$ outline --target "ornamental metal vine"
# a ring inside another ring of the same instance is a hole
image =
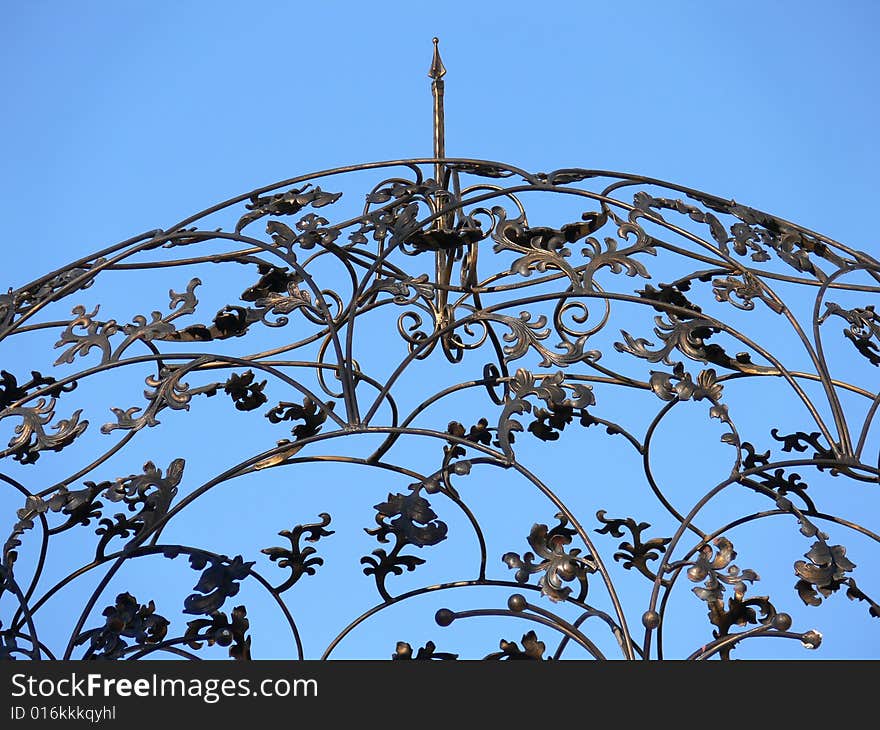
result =
[[[868,254],[743,204],[652,178],[575,168],[535,173],[508,164],[442,156],[374,163],[299,176],[235,197],[190,218],[103,249],[0,296],[0,427],[5,429],[1,479],[13,501],[0,562],[0,659],[137,659],[147,656],[209,657],[334,656],[381,617],[408,606],[443,637],[382,635],[380,656],[401,660],[612,658],[728,658],[762,638],[786,638],[817,649],[825,605],[846,596],[849,610],[880,618],[876,576],[866,567],[879,532],[834,498],[847,487],[873,493],[880,478],[877,451],[880,262]],[[473,619],[509,622],[510,629],[482,647],[456,644],[454,628]],[[315,631],[300,625],[300,616],[323,601],[351,610],[342,627]],[[787,566],[790,583],[759,589],[761,565]],[[48,335],[61,353],[43,358],[25,343]],[[240,551],[222,547],[244,533],[263,541]],[[252,483],[283,489],[266,502]],[[260,636],[260,625],[274,611],[271,636]],[[141,283],[149,273],[161,279],[157,292]]]

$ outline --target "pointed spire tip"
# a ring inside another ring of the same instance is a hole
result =
[[[439,38],[435,37],[433,39],[434,49],[432,63],[428,75],[431,78],[436,80],[445,75],[446,71],[440,56],[439,49]]]

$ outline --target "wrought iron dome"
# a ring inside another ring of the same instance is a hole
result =
[[[775,637],[818,648],[823,611],[845,611],[848,621],[880,616],[869,560],[880,537],[863,519],[878,478],[876,429],[880,264],[874,257],[747,205],[648,177],[577,168],[534,173],[499,162],[445,156],[442,65],[435,41],[432,77],[435,146],[433,157],[362,164],[294,177],[232,198],[174,225],[131,237],[0,296],[0,332],[8,363],[0,375],[0,420],[9,433],[0,475],[15,514],[2,550],[1,657],[10,658],[139,659],[145,657],[334,657],[361,635],[396,659],[686,658],[729,658],[733,649]],[[775,582],[765,594],[756,568]],[[36,360],[53,343],[55,362]],[[98,306],[103,291],[119,311]],[[172,286],[167,306],[153,295]]]

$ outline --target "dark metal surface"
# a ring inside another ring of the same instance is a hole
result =
[[[664,658],[662,636],[679,597],[704,604],[703,623],[692,625],[692,659],[727,658],[741,641],[778,636],[818,647],[820,633],[793,624],[784,604],[818,605],[846,594],[856,610],[880,612],[844,547],[846,533],[873,544],[879,537],[854,514],[836,513],[834,486],[843,483],[873,488],[880,474],[870,432],[878,405],[880,263],[867,254],[745,205],[651,178],[576,168],[536,174],[502,163],[443,156],[441,61],[432,64],[436,157],[359,165],[292,178],[233,198],[167,228],[135,236],[0,296],[0,340],[55,340],[57,375],[2,370],[0,424],[12,432],[1,457],[20,471],[65,453],[81,455],[66,477],[46,483],[0,474],[21,504],[2,549],[2,617],[0,655],[10,658],[139,658],[153,654],[197,658],[210,645],[249,659],[255,624],[235,598],[243,582],[258,583],[283,611],[302,657],[295,602],[309,599],[306,584],[322,565],[322,546],[338,537],[335,514],[293,526],[278,514],[259,515],[268,537],[261,555],[230,556],[163,538],[164,530],[198,508],[203,494],[259,472],[338,462],[401,476],[409,485],[377,500],[354,491],[346,499],[373,505],[372,551],[351,558],[374,585],[375,605],[353,617],[318,654],[328,657],[345,637],[387,609],[435,594],[432,612],[441,628],[481,616],[512,616],[516,641],[496,639],[487,659],[559,659],[575,646],[596,659],[610,655],[596,635],[613,636],[617,658]],[[110,478],[103,466],[175,411],[190,419],[208,398],[228,400],[229,429],[248,414],[262,414],[279,439],[201,483],[186,483],[186,453],[199,443],[175,444],[179,457],[128,476]],[[804,544],[799,554],[750,553],[749,559],[786,561],[791,581],[772,595],[753,594],[758,574],[733,551],[736,529],[764,521]],[[149,581],[113,596],[106,590],[122,567],[147,555],[190,564],[196,585],[179,607],[153,606]],[[508,523],[502,549],[484,533],[479,490],[498,473],[526,482],[545,506],[528,523]],[[97,282],[150,271],[161,273],[172,287],[169,304],[147,315],[105,314],[87,300]],[[615,467],[580,462],[567,443],[573,432],[633,455],[642,468],[640,483],[592,484],[591,469],[607,480]],[[40,640],[45,604],[66,585],[82,579],[97,581],[85,605],[73,607],[67,646],[49,646]],[[113,390],[112,418],[97,429],[101,406],[67,407],[80,389],[119,370],[146,368],[144,393]],[[440,544],[463,537],[475,557],[454,579],[401,591],[396,584],[402,574],[419,576]],[[696,495],[655,473],[656,433],[681,412],[697,424],[679,433],[673,462],[701,488]],[[732,397],[756,381],[793,399],[798,428],[755,429],[764,402]],[[202,278],[179,279],[178,269],[198,269],[205,277],[232,268],[251,282],[205,308],[199,301]],[[71,533],[92,534],[93,552],[85,563],[49,579],[46,559]],[[441,640],[415,647],[395,636],[387,644],[395,659],[454,659]],[[452,611],[447,596],[478,587],[506,590],[507,600]],[[699,462],[697,433],[709,430],[728,458],[713,470]],[[571,460],[566,479],[542,480],[540,463],[526,464],[522,452],[558,464]],[[435,465],[421,469],[404,442],[430,443]],[[577,214],[538,224],[526,211],[551,217],[562,202]],[[625,485],[629,515],[607,511]],[[467,404],[458,420],[442,418],[446,401]],[[746,509],[718,517],[716,501]],[[620,411],[631,424],[610,415],[622,400],[636,405]],[[340,446],[348,441],[369,445],[361,455]],[[414,389],[408,372],[430,366]],[[807,489],[813,478],[830,482],[832,490]],[[742,503],[722,501],[731,492],[750,498]],[[848,361],[833,367],[830,350]]]

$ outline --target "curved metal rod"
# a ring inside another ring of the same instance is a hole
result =
[[[127,658],[130,660],[138,660],[154,651],[163,651],[180,656],[188,660],[195,661],[203,661],[201,657],[199,657],[193,653],[184,650],[179,647],[173,646],[162,646],[161,648],[157,647],[134,654]]]
[[[813,337],[816,344],[818,357],[817,368],[823,376],[823,384],[826,388],[833,413],[838,424],[844,455],[853,455],[853,449],[844,414],[835,390],[829,386],[830,376],[824,354],[820,327],[822,320],[819,313],[820,308],[828,289],[827,282],[858,270],[869,271],[880,275],[880,265],[869,265],[863,264],[859,266],[849,266],[841,267],[830,275],[816,293],[813,309]]]
[[[29,585],[23,595],[23,600],[15,611],[11,623],[15,625],[22,611],[28,611],[27,606],[34,593],[44,566],[47,554],[49,534],[50,532],[47,520],[44,513],[39,513],[38,516],[41,529],[40,538],[40,548],[33,574]],[[22,484],[0,471],[0,479],[24,495],[26,499],[33,496]],[[5,559],[6,555],[1,555],[0,559]]]
[[[601,611],[591,610],[585,612],[570,624],[576,630],[587,620],[594,617],[599,618],[608,624],[621,646],[623,642],[619,628],[607,614]],[[556,660],[560,659],[566,647],[570,641],[570,637],[563,636],[552,658]],[[641,651],[640,647],[634,645],[633,647],[637,654],[641,657]]]
[[[35,660],[39,660],[42,644],[39,639],[33,619],[32,611],[27,610],[27,602],[25,597],[11,573],[7,570],[0,587],[0,591],[9,589],[18,600],[19,607],[23,609],[24,615],[24,622],[28,628],[29,635],[28,637],[32,647],[30,654]],[[19,628],[14,626],[13,630],[17,633]]]
[[[650,463],[651,445],[654,433],[664,417],[681,401],[677,400],[672,400],[661,409],[651,422],[646,432],[643,453],[643,470],[652,491],[658,500],[674,519],[681,524],[685,524],[685,519],[668,500],[654,478]],[[688,521],[688,527],[701,537],[705,535],[704,531]]]
[[[748,630],[726,636],[701,648],[690,655],[687,659],[692,660],[703,660],[708,659],[727,647],[731,647],[747,639],[756,637],[796,639],[804,643],[807,632],[799,633],[779,630],[769,625],[762,625]]]
[[[511,610],[513,614],[518,614],[527,611],[531,611],[546,618],[552,624],[558,626],[557,630],[561,630],[569,640],[574,640],[589,651],[592,656],[597,659],[605,659],[606,657],[592,641],[572,623],[566,621],[557,615],[551,612],[529,603],[525,601],[521,612],[512,608]]]
[[[374,605],[351,622],[330,642],[321,657],[322,660],[329,659],[330,655],[346,636],[371,617],[389,607],[415,597],[439,591],[469,587],[505,587],[519,590],[540,591],[539,587],[532,585],[500,580],[464,580],[418,588],[394,597],[389,601]],[[567,602],[586,610],[593,610],[587,604],[569,598]]]
[[[605,660],[604,656],[592,642],[579,631],[572,629],[570,625],[565,622],[555,621],[540,614],[536,615],[504,609],[476,609],[452,613],[453,620],[458,620],[466,618],[493,616],[513,617],[541,624],[557,631],[579,644],[592,655],[594,659]]]

